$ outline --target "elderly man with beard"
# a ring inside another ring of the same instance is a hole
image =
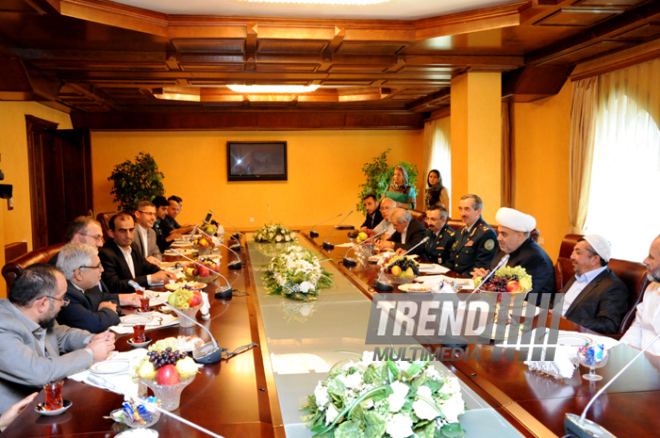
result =
[[[553,263],[547,254],[530,236],[536,225],[535,218],[514,209],[503,207],[498,210],[496,217],[498,224],[498,232],[497,237],[499,248],[491,263],[490,269],[494,269],[506,254],[510,255],[506,266],[512,267],[521,266],[532,278],[532,292],[538,294],[536,304],[540,303],[542,293],[555,294],[556,286]],[[475,271],[475,276],[484,276],[490,271],[482,268]]]
[[[626,343],[638,349],[646,347],[660,331],[660,235],[653,240],[648,254],[644,261],[648,271],[647,276],[651,282],[645,290],[643,301],[637,307],[635,319],[631,326],[621,339],[621,342]],[[660,356],[660,342],[656,341],[647,351],[654,355]]]
[[[628,309],[629,292],[624,283],[607,267],[611,254],[611,244],[604,236],[592,234],[579,239],[573,250],[570,258],[576,274],[565,285],[563,292],[565,292],[562,313],[567,319],[593,331],[608,334],[616,334]]]
[[[37,264],[25,268],[14,284],[9,293],[9,299],[0,299],[0,412],[4,412],[16,403],[48,382],[64,378],[87,368],[93,364],[107,359],[108,355],[114,348],[114,335],[106,332],[94,336],[88,331],[57,325],[55,319],[61,307],[66,306],[69,302],[65,297],[67,286],[64,276],[54,266]]]

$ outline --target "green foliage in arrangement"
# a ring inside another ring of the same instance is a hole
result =
[[[149,153],[140,152],[135,159],[135,161],[128,160],[115,166],[110,177],[107,179],[113,182],[113,188],[110,193],[115,195],[114,199],[119,205],[118,210],[130,212],[135,210],[137,203],[143,200],[151,200],[156,196],[165,194],[163,182],[164,174],[158,170],[158,167],[153,157]]]

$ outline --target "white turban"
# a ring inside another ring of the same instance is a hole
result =
[[[516,231],[527,233],[531,232],[536,226],[536,221],[534,217],[523,213],[514,209],[503,207],[497,211],[496,218],[497,224]]]

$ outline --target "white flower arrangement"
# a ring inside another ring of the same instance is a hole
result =
[[[271,223],[269,224],[264,224],[264,227],[254,232],[253,237],[256,242],[275,243],[285,243],[294,242],[296,238],[294,232],[280,223],[276,224]]]
[[[302,409],[307,411],[305,418],[315,437],[327,436],[352,438],[373,437],[404,438],[408,437],[427,438],[441,437],[452,438],[464,436],[465,430],[461,427],[458,416],[466,411],[457,377],[445,377],[426,361],[404,362],[382,361],[374,360],[373,352],[365,351],[358,362],[350,362],[340,368],[333,368],[326,379],[318,382],[313,394],[308,396],[308,404]]]
[[[270,294],[281,294],[290,298],[302,300],[316,300],[319,289],[328,288],[332,283],[331,274],[323,269],[317,256],[310,250],[297,246],[289,246],[274,257],[268,265],[264,279],[264,283]]]

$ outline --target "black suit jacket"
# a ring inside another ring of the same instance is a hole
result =
[[[84,293],[77,288],[69,281],[67,281],[67,291],[65,297],[70,300],[69,305],[61,308],[57,318],[58,323],[64,325],[81,329],[87,330],[93,333],[99,333],[105,331],[111,326],[119,324],[120,321],[119,314],[107,308],[98,309],[100,302],[109,301],[119,303],[118,295],[101,292],[98,286],[88,290]]]
[[[143,287],[148,287],[148,281],[147,276],[160,271],[159,267],[147,261],[141,253],[132,245],[131,258],[132,256],[135,273],[135,279],[132,275],[121,250],[113,239],[109,239],[99,251],[99,257],[103,265],[104,271],[101,278],[111,291],[118,293],[131,293],[135,291],[128,283],[129,280],[133,280]]]
[[[623,282],[609,269],[605,269],[588,284],[575,299],[567,311],[565,317],[569,320],[593,331],[606,334],[617,334],[622,320],[628,310],[629,291]],[[577,279],[573,276],[567,283],[563,292],[567,292]]]
[[[406,244],[401,244],[401,234],[395,231],[389,240],[395,243],[394,245],[394,249],[402,248],[408,250],[420,242],[426,236],[426,228],[423,223],[413,218],[408,225],[406,236]],[[410,254],[422,254],[425,246],[421,245]]]
[[[371,215],[367,214],[365,220],[361,226],[360,228],[365,227],[369,229],[374,229],[383,219],[382,213],[381,213],[379,208],[377,208],[375,212]]]
[[[457,273],[469,277],[471,271],[475,268],[483,268],[490,269],[491,262],[499,247],[497,240],[497,236],[493,229],[480,217],[468,234],[463,227],[460,232],[457,232],[455,241],[452,246],[451,254],[448,260],[443,260],[442,265]]]

